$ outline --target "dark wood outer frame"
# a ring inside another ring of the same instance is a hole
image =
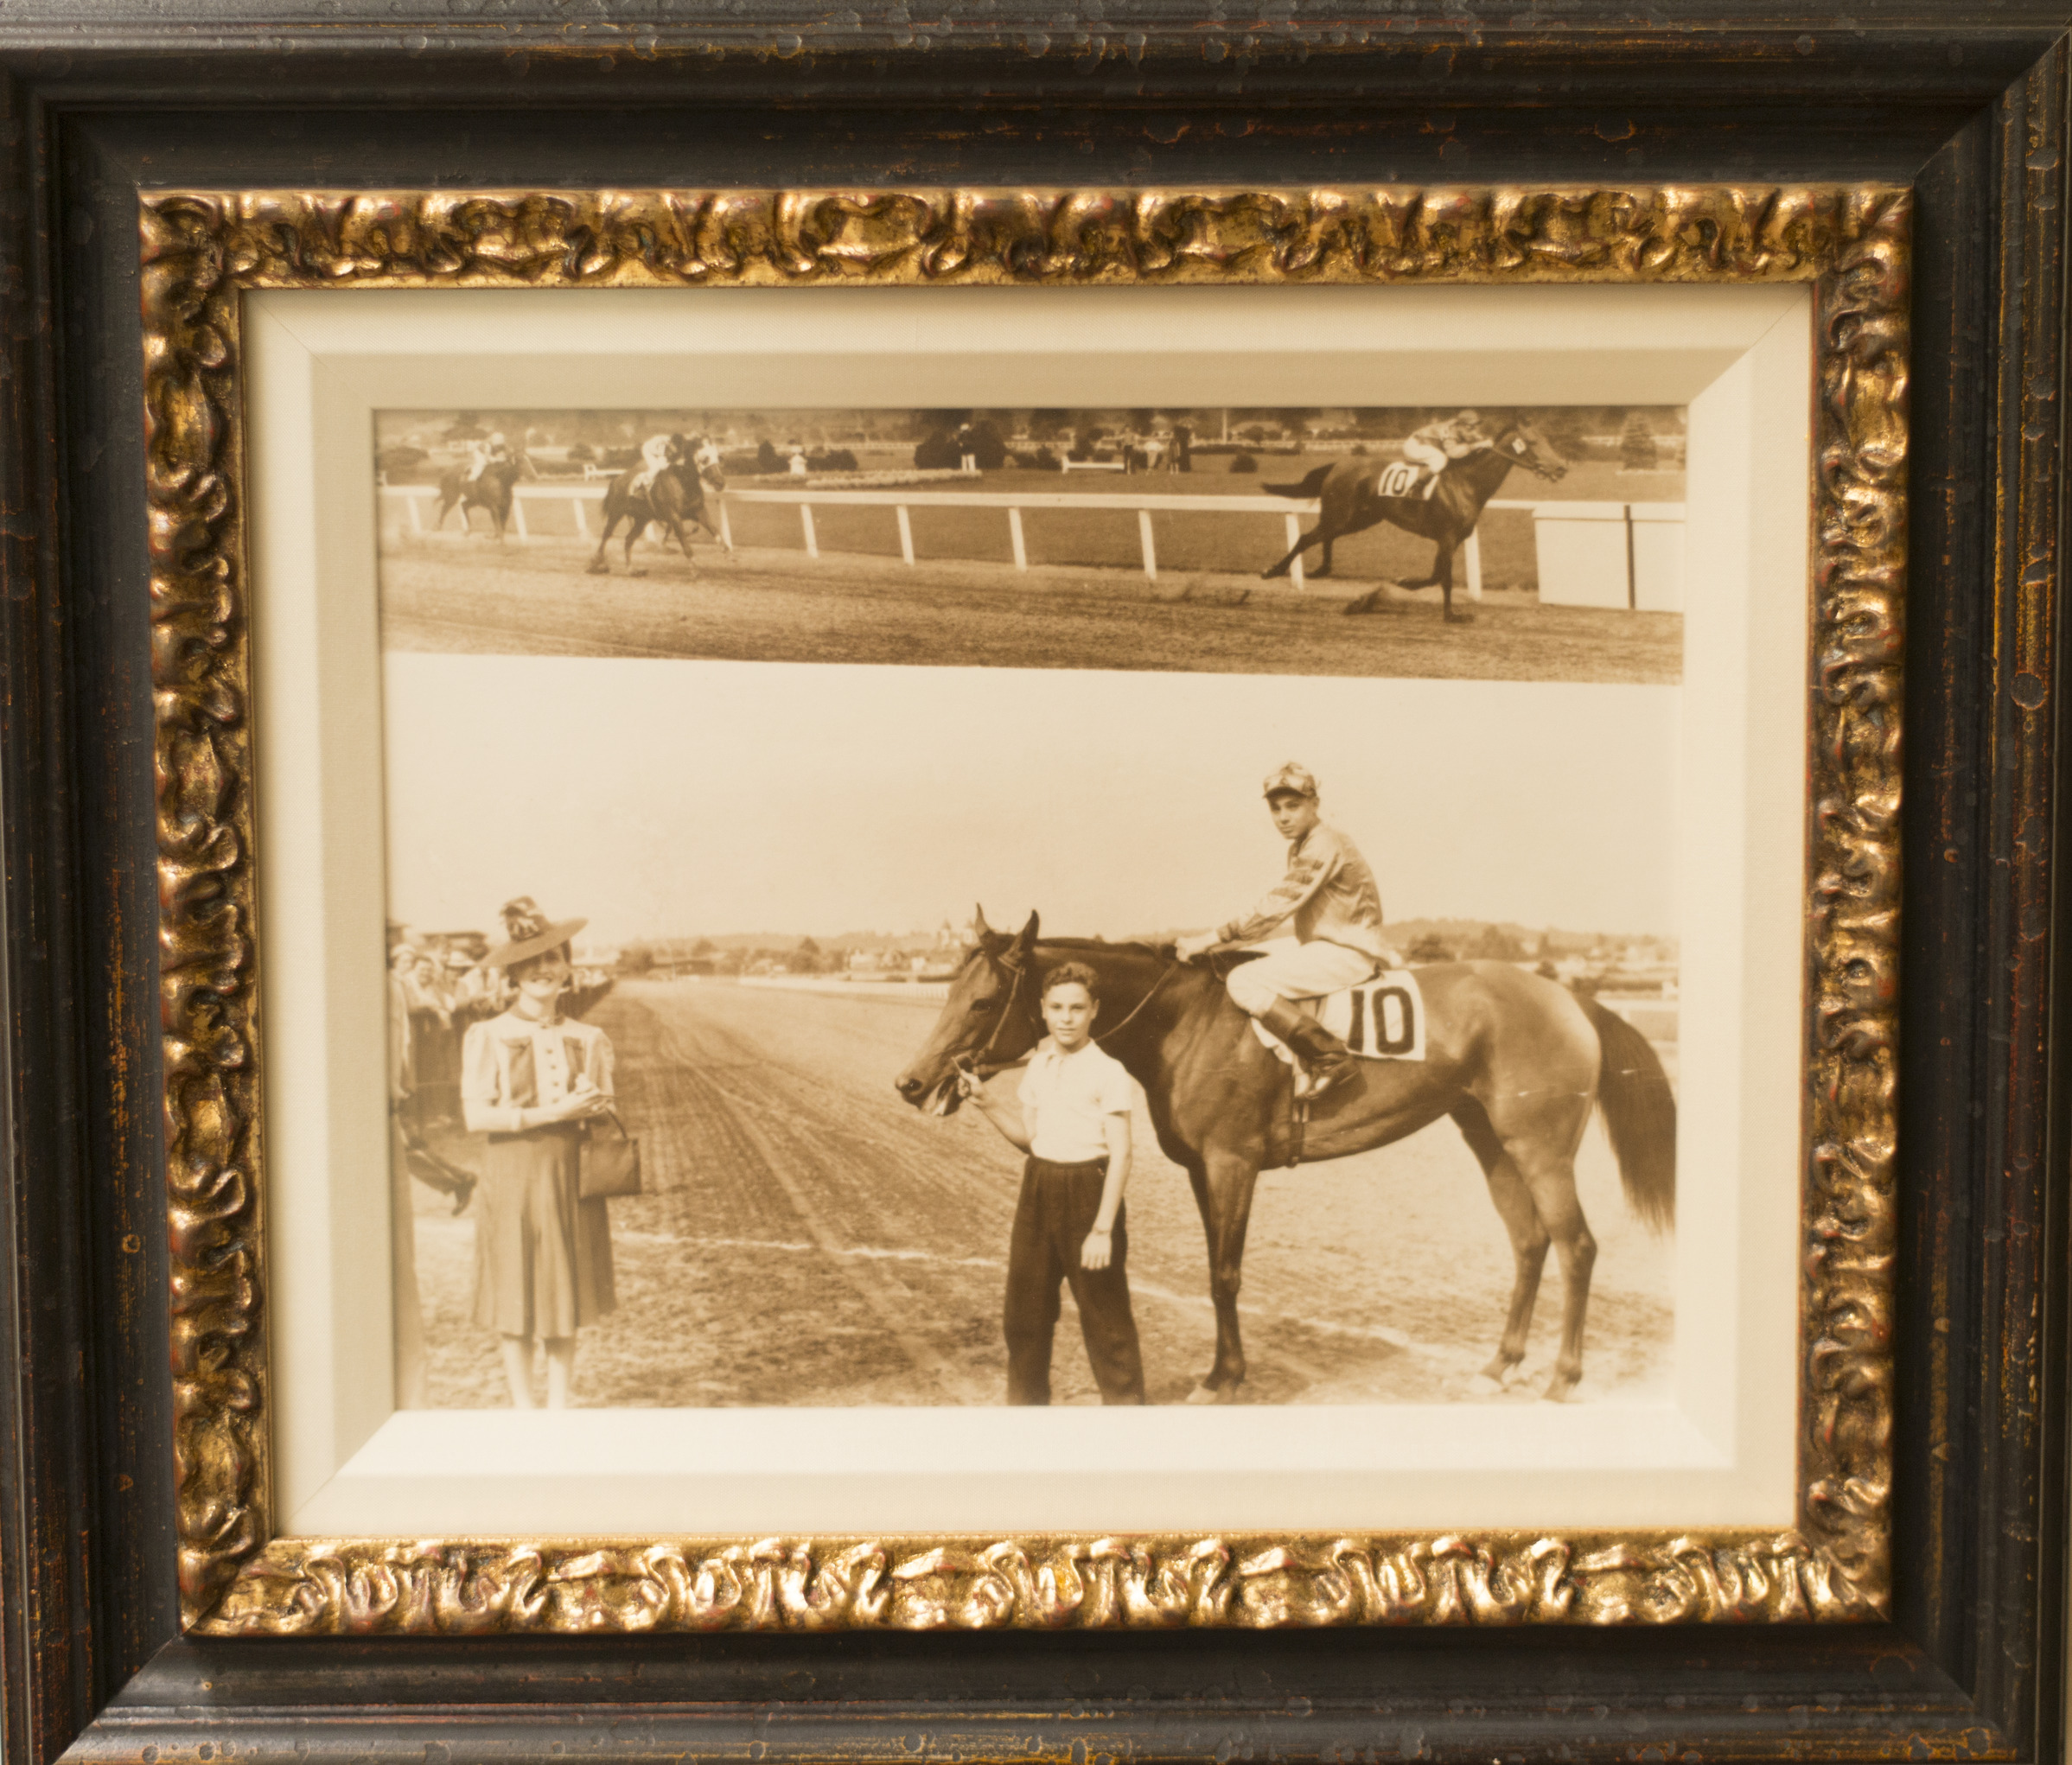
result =
[[[2052,1050],[2062,1000],[2061,941],[2052,935],[2063,673],[2058,596],[2065,77],[2060,9],[2011,3],[1981,25],[1878,3],[1839,23],[1820,10],[1731,1],[1636,14],[1583,0],[1552,22],[1459,3],[1444,12],[1273,10],[1253,28],[1125,0],[1068,13],[793,14],[767,3],[626,30],[519,1],[456,24],[342,3],[241,25],[229,3],[132,14],[110,4],[2,17],[8,188],[0,559],[4,559],[9,1192],[4,1292],[18,1374],[4,1389],[3,1688],[10,1756],[45,1758],[89,1722],[81,1752],[118,1758],[385,1751],[529,1757],[582,1747],[640,1757],[702,1750],[826,1757],[908,1750],[1495,1756],[2055,1755],[2061,1701],[2062,1106]],[[773,1636],[451,1645],[169,1643],[175,1608],[157,1133],[145,555],[122,513],[143,506],[136,285],[124,264],[139,188],[341,182],[503,185],[1321,184],[1631,182],[1637,153],[1649,181],[1915,180],[1919,201],[1908,716],[1905,961],[1893,1618],[1825,1632],[1464,1635]]]

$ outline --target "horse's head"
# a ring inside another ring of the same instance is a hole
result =
[[[1555,482],[1566,475],[1567,464],[1542,434],[1528,421],[1521,417],[1514,419],[1499,432],[1491,446],[1493,451],[1512,462],[1521,464],[1543,479]]]
[[[996,932],[985,925],[981,910],[975,918],[976,946],[967,955],[923,1050],[894,1080],[898,1092],[910,1104],[943,1117],[953,1112],[961,1102],[954,1080],[960,1065],[999,1067],[1022,1058],[1044,1035],[1033,967],[1039,920],[1035,912],[1017,935]]]
[[[721,455],[718,446],[704,435],[686,436],[678,432],[669,437],[669,461],[672,466],[690,468],[681,478],[687,491],[696,493],[698,480],[714,491],[724,491],[726,482],[720,468]]]

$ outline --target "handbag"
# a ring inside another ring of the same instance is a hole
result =
[[[609,1112],[590,1122],[579,1152],[578,1199],[584,1201],[640,1195],[641,1188],[639,1140],[627,1132],[615,1112]],[[614,1132],[607,1133],[604,1125],[609,1122]]]

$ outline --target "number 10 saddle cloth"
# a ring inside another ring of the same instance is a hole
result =
[[[1389,499],[1430,499],[1437,487],[1438,477],[1415,462],[1405,460],[1390,462],[1382,468],[1376,481],[1375,495]]]
[[[1368,982],[1317,998],[1289,1002],[1317,1020],[1355,1055],[1365,1058],[1423,1061],[1426,1058],[1425,1015],[1421,992],[1414,970],[1387,970]],[[1285,1061],[1294,1063],[1291,1051],[1256,1018],[1252,1025],[1259,1040]]]

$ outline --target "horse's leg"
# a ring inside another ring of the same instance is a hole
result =
[[[1552,1402],[1567,1399],[1581,1379],[1584,1328],[1591,1274],[1597,1247],[1583,1214],[1574,1182],[1572,1147],[1565,1150],[1540,1143],[1509,1147],[1544,1228],[1551,1234],[1565,1280],[1561,1346],[1543,1395]]]
[[[1453,569],[1456,548],[1452,543],[1441,542],[1434,561],[1434,576],[1442,589],[1444,600],[1443,617],[1446,622],[1471,622],[1473,615],[1464,612],[1456,612],[1453,606]]]
[[[609,564],[606,555],[606,550],[622,517],[619,513],[608,513],[596,549],[587,567],[587,573],[596,575],[609,574]]]
[[[680,518],[672,515],[666,518],[666,523],[686,561],[689,574],[695,577],[696,572],[690,539]]]
[[[1480,1104],[1468,1099],[1450,1114],[1482,1167],[1492,1201],[1510,1237],[1514,1256],[1514,1284],[1509,1312],[1497,1353],[1477,1378],[1491,1392],[1502,1386],[1510,1373],[1522,1362],[1551,1237],[1540,1220],[1528,1186],[1495,1133]]]
[[[1323,530],[1321,521],[1319,526],[1299,538],[1287,554],[1273,565],[1261,571],[1261,579],[1272,579],[1287,575],[1295,561],[1306,550],[1317,544]]]
[[[1333,549],[1336,535],[1327,534],[1322,538],[1322,554],[1320,563],[1310,574],[1313,577],[1320,578],[1330,577],[1333,570]]]
[[[629,577],[643,577],[647,573],[645,566],[634,566],[632,560],[632,551],[635,541],[643,535],[648,524],[648,518],[629,513],[628,529],[624,544],[624,558]]]
[[[1201,1386],[1189,1395],[1189,1402],[1232,1402],[1246,1373],[1237,1309],[1249,1214],[1258,1175],[1257,1158],[1241,1152],[1211,1150],[1204,1154],[1201,1176],[1192,1178],[1205,1227],[1210,1269],[1210,1291],[1217,1322],[1217,1347],[1215,1364]]]

